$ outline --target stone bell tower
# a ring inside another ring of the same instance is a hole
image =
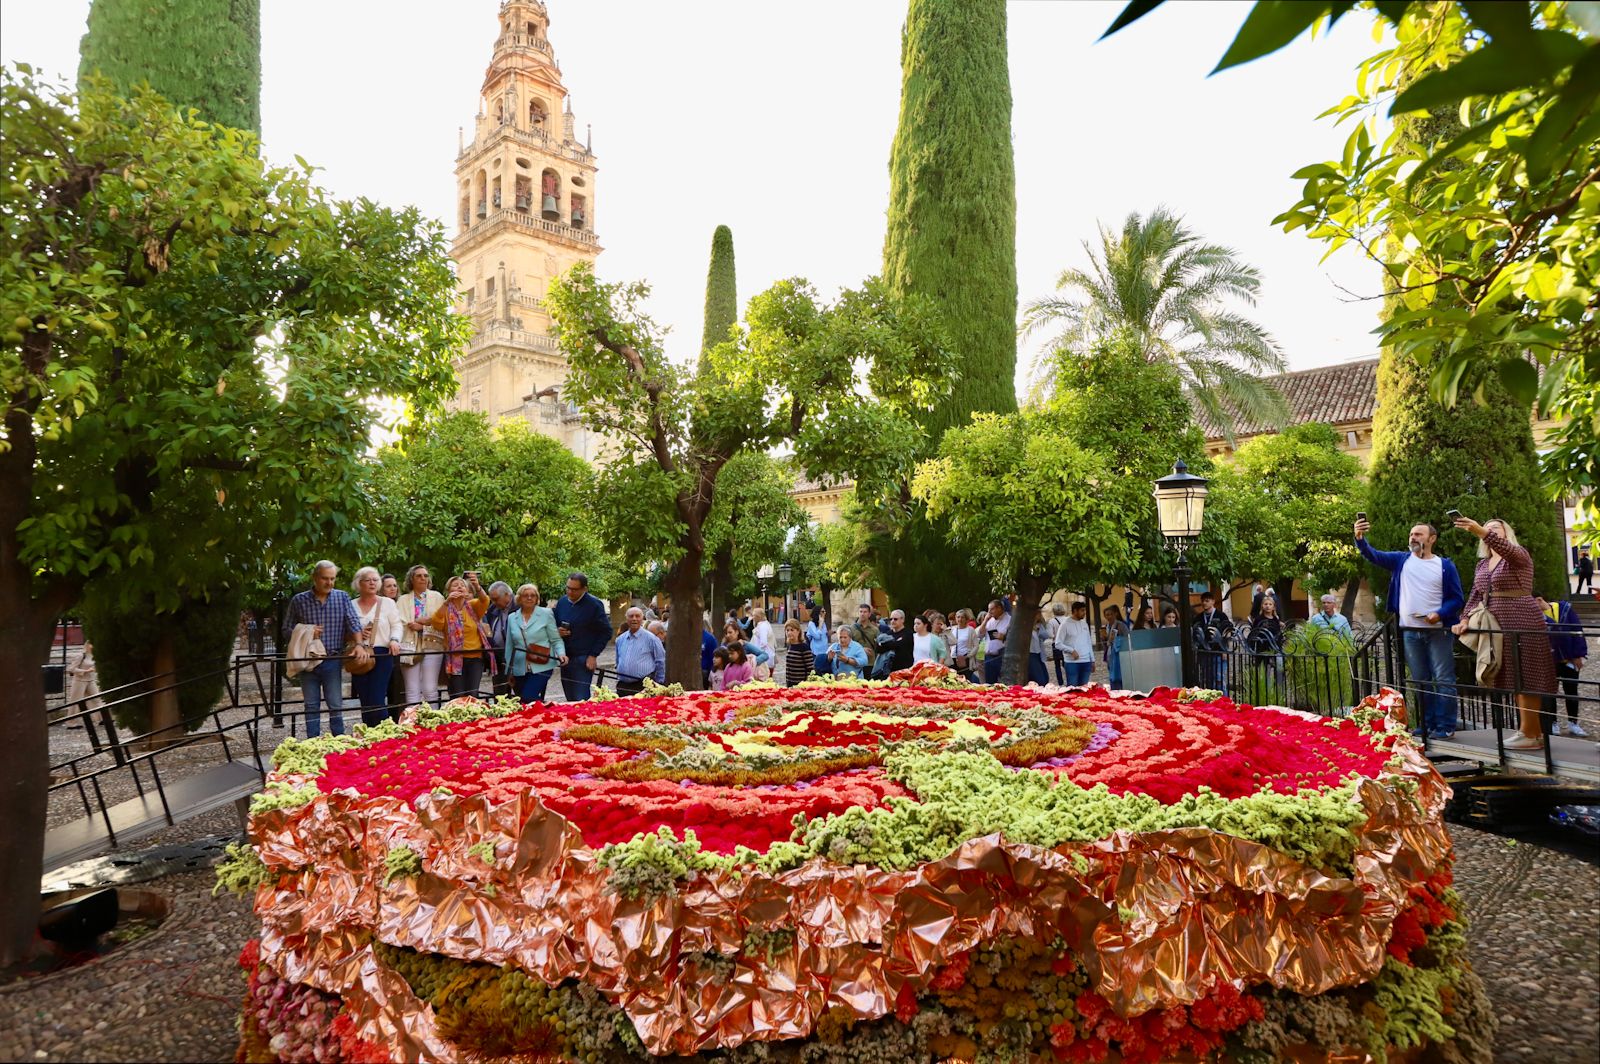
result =
[[[504,0],[498,11],[498,34],[484,80],[471,142],[460,145],[455,168],[458,193],[458,233],[451,248],[460,284],[459,310],[473,318],[477,331],[455,363],[461,388],[451,407],[482,411],[493,421],[518,416],[591,461],[598,444],[559,395],[566,376],[566,360],[552,337],[544,299],[549,281],[580,261],[594,261],[601,249],[594,230],[597,164],[587,142],[577,141],[570,100],[547,35],[549,15],[539,0]]]

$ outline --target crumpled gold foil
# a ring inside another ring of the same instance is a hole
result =
[[[1269,984],[1307,995],[1368,981],[1381,967],[1392,923],[1410,890],[1436,868],[1451,848],[1440,816],[1450,790],[1425,757],[1403,742],[1396,773],[1358,787],[1368,819],[1359,834],[1353,879],[1329,877],[1267,846],[1200,828],[1131,833],[1051,850],[1008,842],[995,835],[969,840],[944,859],[905,872],[817,861],[781,873],[699,874],[667,898],[625,899],[605,891],[606,874],[573,825],[528,794],[492,807],[485,796],[420,796],[415,805],[344,791],[252,818],[252,836],[265,863],[286,873],[256,892],[263,960],[286,977],[341,995],[366,1036],[405,1061],[450,1060],[456,1055],[434,1030],[432,1011],[374,956],[372,940],[472,961],[514,966],[543,981],[584,980],[619,1004],[653,1054],[683,1054],[755,1040],[804,1038],[831,1007],[868,1021],[891,1012],[903,986],[918,991],[953,956],[997,936],[1064,937],[1088,972],[1092,986],[1123,1016],[1197,1000],[1220,980]],[[424,873],[383,884],[385,854],[404,844],[423,854]],[[782,953],[743,955],[744,936],[754,929],[794,931],[794,946]],[[718,982],[687,956],[698,951],[737,956],[732,976]],[[469,850],[486,840],[496,849],[492,865]]]

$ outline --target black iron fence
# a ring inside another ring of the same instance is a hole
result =
[[[1589,655],[1591,639],[1600,638],[1600,627],[1575,622],[1539,630],[1500,630],[1494,664],[1481,671],[1476,653],[1447,629],[1403,629],[1392,622],[1355,626],[1348,633],[1305,622],[1282,626],[1239,623],[1225,628],[1211,627],[1195,631],[1200,686],[1221,690],[1240,703],[1278,705],[1337,717],[1384,686],[1404,693],[1413,730],[1430,750],[1437,743],[1457,740],[1461,733],[1495,733],[1491,753],[1504,764],[1508,749],[1515,750],[1523,724],[1537,722],[1540,735],[1585,736],[1600,719],[1600,680],[1582,678],[1577,661]],[[1541,752],[1547,771],[1555,771],[1554,746],[1546,740]]]

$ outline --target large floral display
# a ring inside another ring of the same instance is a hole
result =
[[[285,742],[252,816],[251,840],[222,871],[227,883],[252,890],[263,933],[240,958],[249,976],[241,1060],[618,1060],[673,1056],[832,1061],[1490,1060],[1491,1023],[1481,985],[1467,964],[1442,810],[1449,789],[1404,734],[1398,697],[1386,694],[1339,720],[1234,704],[1212,692],[1157,691],[1145,698],[1090,690],[971,687],[937,670],[891,684],[821,683],[547,706],[460,701],[351,736]]]

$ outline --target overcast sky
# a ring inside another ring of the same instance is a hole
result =
[[[719,223],[734,229],[741,301],[783,276],[805,276],[827,293],[858,283],[880,266],[887,195],[887,159],[899,109],[899,37],[905,0],[813,0],[803,6],[738,0],[549,0],[552,39],[582,132],[590,124],[600,166],[592,216],[603,246],[599,270],[610,279],[645,278],[654,286],[652,313],[672,330],[668,351],[687,358],[698,345],[710,235]],[[1087,264],[1080,241],[1096,239],[1096,227],[1165,202],[1208,239],[1234,247],[1265,276],[1258,317],[1281,342],[1294,369],[1373,356],[1374,302],[1353,302],[1341,288],[1369,295],[1378,289],[1377,269],[1350,250],[1320,265],[1321,244],[1274,229],[1270,219],[1298,199],[1293,170],[1336,155],[1344,134],[1315,116],[1352,90],[1355,63],[1374,49],[1370,23],[1353,14],[1326,40],[1303,39],[1275,56],[1207,79],[1249,6],[1243,3],[1173,3],[1107,42],[1094,43],[1122,3],[1012,2],[1010,56],[1018,195],[1018,273],[1022,301],[1047,293],[1063,267]],[[326,170],[320,177],[336,194],[418,206],[442,220],[451,218],[457,127],[471,123],[496,30],[497,0],[269,1],[263,3],[263,132],[268,156],[287,162],[295,152]],[[0,56],[73,77],[89,0],[53,0],[0,7]]]

